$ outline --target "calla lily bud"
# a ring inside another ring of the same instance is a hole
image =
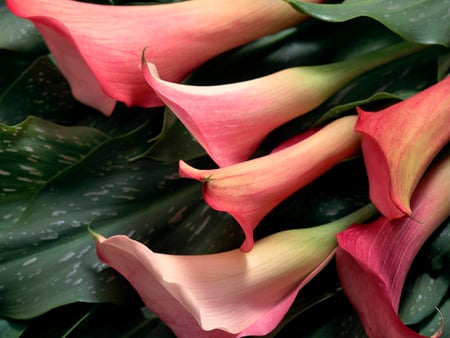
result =
[[[152,107],[164,105],[143,79],[140,67],[140,56],[143,49],[147,47],[152,59],[158,64],[162,76],[171,81],[180,81],[197,67],[209,59],[223,52],[261,37],[295,25],[308,17],[297,12],[283,1],[265,0],[240,0],[233,3],[214,0],[199,0],[157,5],[123,6],[111,6],[85,3],[69,0],[7,0],[6,3],[10,10],[17,15],[32,21],[45,40],[61,71],[71,85],[73,95],[80,101],[101,111],[107,115],[111,114],[116,102],[121,101],[130,106]]]
[[[223,167],[247,160],[271,131],[287,122],[308,112],[317,107],[351,80],[369,70],[398,58],[412,53],[426,47],[406,42],[362,55],[353,59],[326,65],[290,68],[257,79],[224,85],[210,86],[194,86],[170,82],[170,79],[164,76],[157,60],[148,55],[144,55],[150,62],[143,61],[144,76],[149,84],[198,141],[209,155],[219,166]]]
[[[238,249],[214,254],[187,256],[155,253],[141,243],[122,235],[105,238],[95,233],[97,253],[100,259],[123,275],[135,288],[148,308],[162,319],[173,331],[177,337],[198,338],[216,337],[225,338],[267,334],[277,326],[288,310],[300,289],[312,279],[332,258],[337,244],[335,234],[348,227],[351,223],[365,221],[377,211],[371,204],[337,221],[319,226],[280,232],[258,241],[251,252],[245,253]]]
[[[396,219],[390,219],[383,216],[371,224],[355,225],[337,235],[339,246],[337,251],[336,260],[339,279],[344,291],[356,310],[362,322],[369,337],[422,337],[405,325],[398,316],[398,310],[403,286],[408,272],[415,256],[425,241],[450,215],[450,157],[447,157],[427,172],[415,190],[411,202],[411,208],[417,220],[407,217]],[[441,335],[437,331],[436,336]]]
[[[426,169],[436,155],[450,140],[450,76],[421,92],[401,102],[375,113],[366,112],[358,108],[359,117],[354,129],[362,134],[362,150],[370,185],[370,197],[372,201],[382,214],[389,218],[397,218],[407,215],[417,218],[412,212],[410,205],[410,199],[415,188]]]
[[[219,169],[205,170],[196,169],[180,160],[179,171],[181,177],[191,178],[203,182],[203,195],[206,202],[213,208],[220,211],[225,211],[232,215],[241,225],[246,237],[241,249],[248,252],[253,246],[253,231],[262,219],[276,206],[289,196],[324,173],[343,160],[356,155],[360,149],[360,135],[354,131],[356,116],[348,116],[334,121],[307,138],[293,145],[265,156]]]

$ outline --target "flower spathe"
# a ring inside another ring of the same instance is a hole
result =
[[[98,257],[127,278],[140,295],[147,307],[161,318],[173,331],[177,337],[238,337],[252,335],[265,335],[275,328],[288,310],[300,289],[314,277],[331,259],[337,244],[335,234],[355,222],[361,222],[373,215],[375,210],[371,204],[345,217],[331,223],[309,228],[292,230],[277,233],[258,241],[251,252],[245,253],[238,249],[220,253],[194,256],[161,254],[153,252],[144,245],[125,236],[114,236],[107,239],[95,234]]]
[[[405,42],[379,50],[361,55],[353,59],[326,65],[290,68],[256,79],[230,84],[211,86],[196,86],[173,83],[162,74],[158,61],[146,56],[143,61],[144,76],[149,84],[198,141],[213,160],[222,167],[241,162],[249,158],[268,134],[279,126],[316,108],[348,82],[364,72],[395,59],[424,48],[419,45]]]
[[[362,150],[370,185],[370,198],[383,215],[389,218],[396,218],[408,215],[415,217],[410,207],[410,198],[421,177],[430,163],[436,155],[450,140],[450,76],[438,83],[403,101],[376,113],[371,113],[358,109],[359,116],[355,129],[362,134]]]
[[[356,310],[365,328],[367,334],[371,337],[418,337],[419,335],[403,324],[397,314],[403,286],[409,269],[414,258],[422,245],[438,226],[450,216],[450,157],[447,157],[426,173],[414,192],[411,204],[412,210],[418,221],[406,216],[398,219],[389,219],[383,216],[371,224],[361,225],[355,225],[337,235],[339,246],[336,256],[337,268],[340,282],[344,291]]]
[[[193,168],[183,161],[179,162],[179,172],[181,177],[191,178],[203,182],[203,195],[206,202],[213,208],[220,211],[225,211],[232,215],[240,224],[246,237],[241,249],[248,252],[253,246],[253,231],[258,224],[272,209],[289,196],[327,171],[341,161],[357,154],[360,149],[360,135],[354,131],[356,116],[347,116],[334,121],[307,138],[296,144],[265,156],[222,168],[209,170],[201,170]]]
[[[231,3],[214,0],[200,0],[158,5],[134,6],[113,6],[84,3],[70,0],[7,0],[6,4],[12,12],[21,17],[31,20],[44,38],[61,71],[70,84],[74,95],[80,101],[109,115],[118,100],[130,106],[150,107],[163,105],[162,101],[158,98],[144,80],[140,68],[141,51],[147,47],[152,60],[158,63],[162,76],[172,81],[180,81],[190,72],[207,60],[225,51],[266,35],[294,25],[307,18],[282,1],[264,0],[242,0]]]

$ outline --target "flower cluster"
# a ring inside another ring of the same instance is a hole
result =
[[[123,235],[106,238],[92,231],[99,259],[122,274],[136,290],[147,307],[167,324],[178,337],[236,337],[266,335],[278,326],[301,289],[328,264],[335,261],[342,288],[357,312],[368,335],[372,337],[404,337],[416,335],[397,315],[403,285],[410,266],[421,245],[450,214],[450,157],[446,154],[438,157],[450,140],[450,76],[406,99],[375,112],[368,112],[359,107],[352,113],[332,119],[319,127],[307,131],[262,155],[257,152],[263,141],[277,128],[317,108],[354,79],[375,68],[425,49],[426,45],[404,41],[341,61],[320,65],[292,67],[255,79],[227,84],[204,86],[181,83],[186,76],[213,57],[254,40],[299,24],[308,18],[283,1],[265,0],[240,0],[231,4],[215,0],[198,0],[148,6],[106,6],[67,0],[5,0],[9,9],[18,16],[31,20],[43,37],[59,68],[69,82],[74,98],[110,116],[117,102],[146,108],[166,105],[173,112],[218,166],[213,169],[198,169],[179,158],[179,177],[200,181],[204,199],[211,208],[230,214],[241,226],[245,239],[240,248],[219,253],[187,256],[156,253],[140,242]],[[370,187],[370,204],[338,220],[318,226],[277,232],[255,241],[254,230],[268,214],[289,197],[340,163],[357,156],[363,156]],[[377,219],[366,225],[378,213]]]

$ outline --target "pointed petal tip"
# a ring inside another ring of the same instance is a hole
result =
[[[254,245],[253,232],[249,232],[251,233],[245,233],[246,237],[240,248],[241,251],[245,253],[246,253],[250,252],[253,248]]]
[[[357,119],[354,128],[355,131],[363,134],[367,134],[366,120],[371,119],[369,118],[375,114],[373,112],[369,112],[364,110],[358,106],[356,107],[357,115]]]
[[[185,161],[181,160],[179,160],[179,176],[182,177],[191,177],[188,174],[190,168],[191,168]]]
[[[377,207],[382,214],[388,219],[398,219],[404,217],[408,217],[414,220],[413,212],[409,203],[404,203],[397,201],[393,198],[391,198],[391,202],[382,204],[379,200],[375,200]]]
[[[402,204],[398,206],[401,213],[402,212],[404,217],[405,216],[412,218],[410,219],[412,219],[416,220],[413,214],[412,207],[411,209],[410,203],[406,204]]]
[[[148,83],[149,82],[154,79],[161,80],[158,70],[155,64],[149,61],[147,57],[146,56],[146,52],[148,48],[149,47],[145,47],[142,52],[141,57],[141,67],[144,73],[144,76]]]
[[[182,160],[180,160],[179,163],[179,169],[178,173],[181,178],[188,178],[203,182],[207,180],[202,173],[202,170],[199,170],[191,166]]]

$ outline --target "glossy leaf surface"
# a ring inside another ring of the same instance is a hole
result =
[[[347,0],[340,4],[327,4],[321,5],[309,4],[296,0],[287,0],[293,7],[303,12],[325,21],[341,22],[363,16],[367,16],[376,20],[404,38],[404,39],[427,44],[440,44],[448,47],[450,44],[450,22],[448,19],[448,9],[450,5],[450,1],[446,0],[439,1],[427,0],[396,1],[386,0],[367,0],[361,1]]]

